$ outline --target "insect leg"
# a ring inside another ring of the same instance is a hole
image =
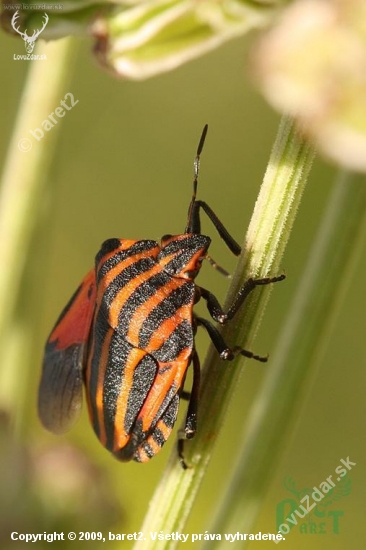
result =
[[[195,436],[197,428],[197,412],[200,384],[200,362],[196,350],[193,350],[192,358],[193,368],[193,380],[192,389],[190,393],[189,403],[187,413],[184,432],[180,432],[177,447],[179,458],[184,469],[188,468],[184,458],[184,441],[187,439],[191,439]]]
[[[213,319],[221,324],[225,324],[228,320],[232,319],[240,308],[251,291],[258,286],[271,284],[285,279],[285,275],[283,274],[277,277],[256,279],[250,278],[245,282],[238,292],[232,304],[226,313],[225,312],[214,295],[209,291],[199,286],[199,291],[202,298],[206,300],[208,310]]]
[[[268,358],[267,356],[259,356],[253,353],[238,346],[231,348],[227,345],[220,333],[212,323],[206,319],[200,317],[196,317],[196,322],[198,326],[203,326],[207,332],[211,340],[219,354],[221,359],[230,361],[234,359],[238,354],[245,356],[245,357],[254,359],[261,362],[267,362]]]
[[[183,390],[180,395],[180,399],[182,399],[188,401],[189,401],[191,396],[191,392],[190,392]]]
[[[204,258],[205,260],[209,262],[210,265],[220,273],[226,277],[229,278],[231,278],[231,274],[214,260],[212,257],[207,254],[206,254]]]

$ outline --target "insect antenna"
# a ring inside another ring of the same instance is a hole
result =
[[[206,137],[208,129],[208,125],[206,124],[203,129],[198,146],[194,163],[194,171],[193,188],[193,192],[191,201],[188,212],[188,216],[187,225],[185,229],[185,233],[200,233],[200,222],[198,214],[198,209],[196,206],[196,197],[198,181],[199,170],[200,160],[200,156],[202,152]]]

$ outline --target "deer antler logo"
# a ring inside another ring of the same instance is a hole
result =
[[[42,28],[38,31],[34,30],[33,35],[29,37],[27,34],[27,29],[23,32],[20,31],[19,26],[17,28],[16,26],[19,15],[18,10],[13,15],[11,23],[14,30],[21,36],[25,43],[26,53],[32,53],[35,45],[35,41],[44,29],[49,21],[49,17],[45,12],[44,16],[44,20]]]

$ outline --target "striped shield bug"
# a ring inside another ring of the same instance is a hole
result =
[[[113,238],[104,242],[96,257],[95,266],[86,276],[61,314],[46,343],[38,400],[39,416],[44,426],[54,433],[61,434],[68,430],[77,419],[81,408],[83,382],[91,422],[98,439],[117,458],[124,461],[146,462],[158,453],[172,431],[177,416],[180,397],[189,399],[185,428],[185,438],[192,438],[196,432],[200,371],[200,363],[195,347],[195,335],[198,325],[205,329],[222,359],[231,361],[237,354],[263,361],[267,360],[237,346],[230,349],[213,323],[193,313],[193,306],[202,297],[206,302],[208,311],[214,321],[223,324],[233,318],[251,291],[258,285],[265,285],[282,280],[284,276],[247,280],[240,289],[231,307],[225,312],[212,293],[194,282],[204,259],[218,267],[208,255],[211,238],[201,233],[200,212],[205,212],[228,248],[234,255],[240,255],[241,249],[206,202],[196,199],[200,157],[207,132],[207,124],[200,139],[194,164],[193,196],[189,206],[187,225],[183,234],[163,236],[160,244],[152,240],[130,240]],[[193,367],[193,379],[191,393],[186,393],[183,388],[187,370],[191,363]],[[179,456],[184,467],[182,444],[179,444]]]

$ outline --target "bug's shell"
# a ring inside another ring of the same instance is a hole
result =
[[[96,268],[88,274],[59,319],[47,343],[40,390],[39,409],[42,422],[49,430],[59,433],[67,430],[76,418],[81,404],[81,380],[83,371],[89,413],[93,427],[102,444],[121,460],[147,461],[158,452],[170,434],[177,416],[179,399],[194,347],[194,333],[193,306],[195,299],[195,285],[193,281],[210,244],[210,238],[200,234],[185,234],[176,236],[164,236],[161,245],[151,240],[138,241],[110,239],[103,244],[96,258]]]

